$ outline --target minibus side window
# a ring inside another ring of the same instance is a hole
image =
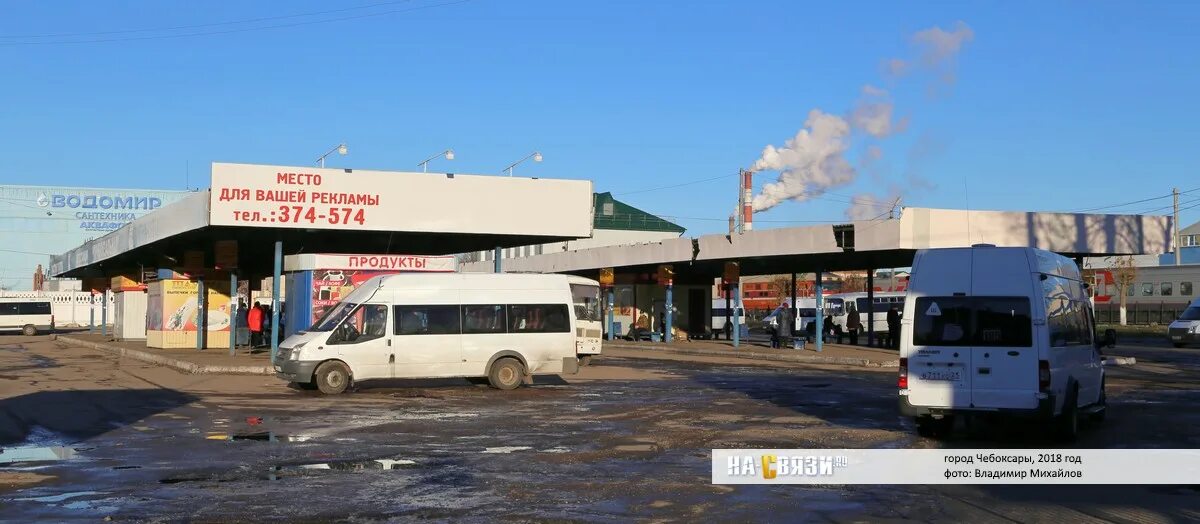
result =
[[[17,303],[18,313],[22,315],[47,315],[51,314],[51,306],[49,302],[25,302],[25,303]]]
[[[0,303],[0,315],[18,315],[18,303]]]
[[[409,305],[401,306],[394,306],[395,316],[395,323],[394,334],[399,335],[431,335],[460,334],[460,307],[455,305]]]
[[[567,306],[563,304],[536,304],[532,305],[510,305],[508,309],[509,333],[563,333],[570,332],[570,325]]]
[[[502,305],[463,305],[462,310],[462,333],[468,334],[506,333],[506,308]]]

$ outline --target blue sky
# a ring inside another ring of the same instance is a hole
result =
[[[305,165],[342,140],[349,144],[350,156],[330,159],[329,166],[410,170],[422,159],[452,146],[458,159],[431,163],[431,170],[492,174],[536,149],[544,153],[544,163],[520,165],[517,174],[585,179],[639,208],[677,218],[691,233],[720,232],[735,204],[736,169],[752,165],[767,144],[781,145],[800,130],[812,108],[843,117],[853,110],[866,84],[887,90],[897,119],[907,119],[906,129],[881,140],[855,131],[845,155],[856,176],[815,201],[787,202],[755,216],[761,227],[844,219],[851,195],[902,196],[905,205],[981,209],[1076,210],[1165,195],[1173,188],[1200,189],[1195,144],[1200,141],[1195,95],[1200,88],[1200,5],[1189,3],[901,2],[833,3],[705,1],[695,2],[476,0],[444,6],[437,0],[414,0],[328,14],[190,29],[43,38],[23,35],[94,33],[235,21],[359,7],[385,0],[337,3],[311,1],[168,3],[22,2],[8,4],[1,25],[0,183],[183,189],[190,165],[191,185],[207,185],[208,163],[218,161]],[[955,81],[949,86],[932,73],[889,77],[881,66],[890,58],[913,60],[920,50],[912,35],[935,26],[950,30],[960,20],[974,35],[951,60]],[[281,28],[229,31],[423,7],[427,9]],[[1165,199],[1111,210],[1145,211],[1170,204]],[[883,156],[874,166],[863,165],[863,152],[874,144]],[[20,43],[136,38],[127,41],[26,45]],[[658,191],[643,190],[723,176],[717,180]],[[224,34],[176,38],[157,38],[211,30]],[[1200,219],[1199,207],[1184,212],[1185,224]],[[758,186],[780,175],[768,170],[757,175]],[[1182,198],[1200,204],[1200,190]]]

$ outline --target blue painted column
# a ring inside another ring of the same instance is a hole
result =
[[[237,274],[231,270],[230,275],[230,341],[229,348],[231,357],[236,354],[236,345],[238,330],[238,313],[239,305],[237,291]]]
[[[107,320],[108,292],[106,289],[101,295],[101,309],[102,313],[101,320],[101,332],[102,336],[107,336]]]
[[[198,288],[196,316],[196,327],[197,331],[196,342],[196,346],[197,350],[204,350],[205,325],[205,321],[207,314],[205,299],[206,291],[204,282],[202,277],[197,277]]]
[[[502,273],[502,262],[501,260],[502,250],[500,247],[494,248],[494,273]]]
[[[607,331],[608,335],[607,339],[611,341],[615,339],[614,327],[615,321],[615,290],[613,286],[608,287],[607,300]]]
[[[276,241],[274,248],[274,265],[272,281],[272,303],[271,334],[270,362],[274,362],[278,350],[279,338],[279,325],[280,287],[282,267],[282,241]]]
[[[823,352],[823,342],[824,320],[825,313],[823,307],[823,293],[822,270],[818,268],[815,278],[815,289],[816,315],[816,331],[814,345],[815,352]]]
[[[875,332],[874,331],[874,311],[875,307],[874,296],[874,281],[875,269],[869,269],[867,277],[868,308],[867,319],[867,347],[874,347]]]
[[[673,284],[671,280],[668,280],[666,284],[664,313],[665,317],[664,328],[664,340],[667,344],[672,342],[672,329],[673,305]]]
[[[741,296],[739,286],[739,282],[734,282],[729,286],[734,297],[734,303],[731,314],[733,341],[733,348],[739,347],[740,341],[740,318],[739,311],[742,306]]]

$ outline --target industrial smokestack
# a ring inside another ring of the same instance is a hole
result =
[[[742,180],[741,193],[743,232],[752,231],[753,198],[752,194],[753,186],[753,172],[748,170],[741,170]]]

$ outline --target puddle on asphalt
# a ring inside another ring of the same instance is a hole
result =
[[[489,447],[479,453],[488,454],[506,454],[518,451],[524,451],[532,449],[530,446],[503,446],[501,447]]]
[[[277,481],[287,477],[289,472],[297,472],[320,470],[350,472],[396,470],[402,469],[403,466],[411,466],[416,465],[416,461],[405,459],[375,459],[371,460],[333,461],[318,463],[272,467],[268,471],[266,479],[270,481]]]
[[[479,416],[479,413],[463,412],[465,413],[449,412],[441,412],[414,411],[394,414],[393,418],[397,420],[441,420],[459,418],[474,418]]]
[[[78,492],[70,492],[57,495],[37,497],[18,498],[13,500],[20,501],[31,501],[47,503],[56,503],[65,501],[69,499],[85,496],[96,495],[102,495],[106,492],[88,491],[80,491]]]
[[[29,447],[5,448],[0,450],[0,464],[8,464],[30,462],[45,462],[67,460],[74,459],[78,451],[74,448],[68,447],[45,447],[27,446]]]
[[[309,439],[305,438],[297,438],[269,431],[267,432],[260,432],[236,434],[213,433],[206,436],[205,440],[230,441],[253,441],[276,442],[302,442]]]

